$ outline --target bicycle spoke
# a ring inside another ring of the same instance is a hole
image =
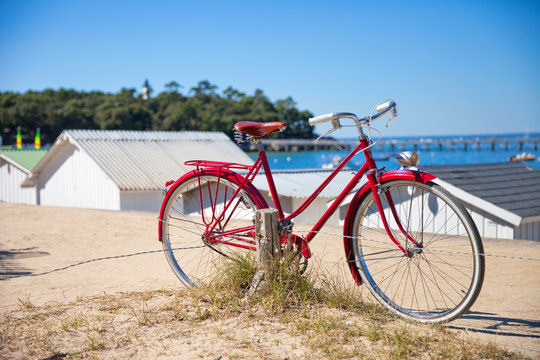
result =
[[[466,277],[470,276],[458,267],[460,266],[455,266],[454,264],[450,264],[449,262],[438,256],[434,253],[431,253],[431,255],[438,259],[441,264],[445,264],[451,267],[457,271],[461,274]],[[472,268],[471,266],[461,265],[461,267],[466,267],[470,269]],[[434,262],[433,260],[429,262]]]

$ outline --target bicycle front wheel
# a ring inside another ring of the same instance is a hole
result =
[[[472,218],[460,202],[438,185],[430,182],[426,184],[404,180],[398,180],[381,184],[379,194],[384,214],[393,238],[400,244],[401,249],[393,242],[384,228],[382,218],[372,193],[368,194],[356,210],[351,236],[355,261],[363,281],[376,299],[393,312],[405,318],[425,322],[437,323],[451,321],[467,311],[477,298],[483,282],[485,264],[481,239]]]
[[[198,287],[214,274],[223,259],[239,252],[256,250],[256,243],[254,239],[254,220],[255,212],[261,205],[242,188],[237,192],[239,185],[222,177],[211,174],[190,176],[174,189],[165,206],[163,216],[161,221],[163,246],[168,262],[176,276],[187,286]]]

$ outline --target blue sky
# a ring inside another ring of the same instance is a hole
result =
[[[259,87],[272,101],[291,96],[302,110],[306,109],[316,114],[344,111],[367,115],[378,101],[389,97],[398,100],[400,114],[383,133],[388,136],[495,134],[499,133],[540,132],[540,116],[537,108],[540,103],[540,2],[535,1],[235,1],[16,1],[0,0],[0,91],[18,91],[68,88],[117,92],[123,87],[140,88],[147,77],[156,92],[162,91],[167,82],[174,80],[183,85],[186,92],[204,78],[218,86],[220,92],[230,85],[250,95]],[[350,132],[342,131],[341,136],[351,136]]]

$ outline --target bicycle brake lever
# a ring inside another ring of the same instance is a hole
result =
[[[334,128],[332,129],[331,129],[324,134],[318,137],[315,141],[315,143],[316,143],[322,138],[337,130],[339,130],[339,128]]]
[[[392,115],[386,123],[386,127],[388,128],[389,127],[389,123],[397,116],[394,112]]]
[[[397,104],[396,106],[395,101],[392,109],[392,111],[391,109],[392,115],[386,123],[386,127],[388,128],[390,122],[396,117],[397,117],[398,113]]]
[[[315,141],[316,144],[321,138],[322,138],[330,134],[331,133],[336,131],[342,128],[341,124],[340,123],[339,118],[333,118],[331,122],[333,127],[332,129],[328,131],[324,134],[318,137]]]

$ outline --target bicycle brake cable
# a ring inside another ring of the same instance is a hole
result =
[[[367,125],[342,125],[342,127],[359,127],[368,128],[369,130],[373,130],[378,133],[379,137],[374,141],[372,141],[370,145],[363,149],[362,149],[355,154],[356,155],[372,147],[381,140],[382,136],[382,132],[377,129],[377,128]],[[369,138],[371,139],[371,135]]]

